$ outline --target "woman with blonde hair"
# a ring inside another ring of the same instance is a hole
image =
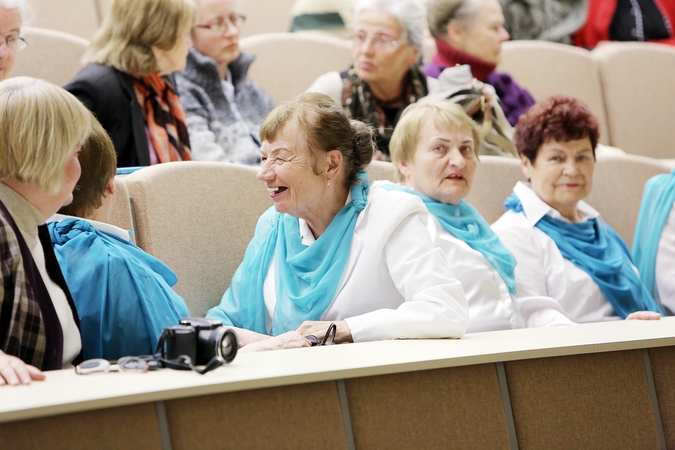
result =
[[[190,31],[196,20],[196,5],[190,0],[115,0],[105,21],[94,37],[84,59],[87,64],[65,88],[76,96],[92,111],[111,137],[116,150],[118,167],[142,166],[172,161],[191,160],[190,147],[184,112],[171,73],[184,70],[188,51],[191,45]]]
[[[0,82],[0,254],[3,283],[0,287],[0,384],[27,384],[33,379],[44,379],[41,370],[53,370],[69,366],[80,357],[81,347],[78,317],[70,294],[53,251],[45,221],[60,208],[72,200],[72,192],[81,172],[78,156],[81,145],[90,134],[92,117],[80,102],[66,91],[45,81],[24,77],[18,77]]]

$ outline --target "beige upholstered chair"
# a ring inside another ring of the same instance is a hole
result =
[[[91,39],[99,24],[99,17],[97,7],[96,0],[30,0],[30,3],[35,11],[35,20],[29,24],[37,27],[60,31],[72,34],[87,39]]]
[[[609,144],[610,140],[599,72],[596,62],[589,51],[573,46],[541,41],[532,41],[520,40],[503,43],[501,62],[497,70],[511,74],[518,83],[529,91],[537,101],[542,100],[552,95],[559,94],[575,97],[585,102],[599,120],[601,137],[600,142],[604,144]]]
[[[624,240],[629,247],[632,245],[635,227],[645,183],[650,177],[663,173],[668,173],[670,169],[655,159],[634,155],[617,156],[613,155],[599,156],[595,169],[593,185],[591,194],[584,200],[599,211],[603,218]]]
[[[22,35],[30,44],[18,55],[11,76],[29,76],[44,79],[60,86],[64,85],[72,79],[82,66],[81,60],[89,44],[86,39],[73,35],[57,31],[39,28],[22,27]]]
[[[267,33],[271,33],[286,32],[290,30],[292,19],[292,8],[295,0],[245,0],[238,3],[238,11],[246,16],[246,21],[241,29],[241,36],[244,37]]]
[[[127,176],[124,180],[134,201],[137,222],[139,246],[165,263],[175,272],[179,280],[175,290],[185,299],[192,315],[203,316],[208,309],[218,304],[243,256],[246,248],[253,235],[258,218],[272,203],[262,183],[256,180],[257,168],[226,163],[200,162],[176,162],[147,167]]]
[[[490,224],[497,220],[505,211],[504,202],[511,193],[517,181],[525,181],[521,168],[521,162],[519,158],[512,158],[483,155],[480,159],[471,191],[465,200],[476,208],[486,220]]]
[[[675,115],[675,48],[665,45],[645,43],[617,43],[606,43],[593,50],[592,55],[599,65],[609,126],[611,145],[621,148],[629,153],[659,158],[675,158],[675,127],[672,122]]]
[[[369,181],[372,182],[378,180],[386,180],[391,181],[396,183],[400,181],[398,177],[398,171],[396,167],[392,162],[380,161],[374,160],[365,168],[369,176]]]
[[[351,63],[350,42],[331,36],[318,33],[271,33],[262,35],[251,36],[240,41],[241,50],[256,54],[256,59],[250,68],[248,76],[266,90],[272,97],[275,102],[280,103],[292,99],[303,92],[321,75],[328,72],[346,70]]]
[[[134,213],[131,200],[129,194],[124,178],[120,176],[116,176],[114,180],[115,184],[116,192],[112,208],[110,220],[111,224],[126,230],[130,230],[132,233],[132,239],[136,244],[137,240]]]

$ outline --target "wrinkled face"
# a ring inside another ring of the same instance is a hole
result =
[[[408,162],[397,161],[397,165],[404,177],[404,185],[439,202],[456,205],[469,194],[474,177],[478,162],[475,151],[475,145],[472,133],[469,129],[454,127],[445,128],[441,130],[437,129],[432,120],[427,120],[419,132],[416,148],[412,160]]]
[[[63,182],[58,192],[55,197],[56,208],[55,212],[63,206],[70,204],[73,200],[72,192],[81,174],[81,168],[78,156],[81,150],[81,146],[79,143],[70,151],[67,157],[64,172]]]
[[[305,147],[303,134],[293,122],[285,126],[272,142],[263,141],[261,148],[261,168],[258,174],[258,179],[264,182],[274,203],[276,210],[281,213],[287,213],[295,217],[307,219],[313,211],[320,210],[325,199],[326,179],[320,174],[316,174],[309,154],[310,150]]]
[[[187,57],[189,49],[192,47],[192,41],[188,30],[184,35],[179,37],[178,41],[172,49],[165,50],[154,46],[151,48],[156,59],[160,75],[166,75],[177,71],[181,71],[185,70]]]
[[[4,80],[9,74],[15,61],[16,53],[9,49],[5,40],[8,39],[15,39],[19,37],[21,25],[21,18],[18,11],[14,9],[8,9],[0,5],[0,38],[4,38],[0,45],[0,81]]]
[[[500,64],[501,44],[509,39],[509,33],[503,28],[504,18],[500,4],[498,0],[479,0],[482,4],[472,21],[465,28],[461,29],[457,35],[456,41],[450,43],[464,52],[494,64]]]
[[[212,28],[195,27],[192,35],[195,49],[204,55],[214,59],[218,67],[225,67],[238,58],[240,52],[238,43],[240,31],[234,24],[236,20],[235,0],[199,0],[199,24],[211,26]]]
[[[577,203],[591,193],[595,161],[589,137],[566,142],[548,141],[543,144],[538,151],[535,160],[531,163],[526,157],[522,156],[523,171],[525,175],[531,182],[532,188],[539,198],[558,211],[562,212],[576,207]]]
[[[360,14],[354,28],[354,36],[352,40],[352,55],[354,67],[359,77],[367,83],[376,85],[389,80],[402,80],[411,65],[415,63],[419,55],[419,51],[413,48],[408,42],[403,28],[394,16],[379,10],[365,10]]]

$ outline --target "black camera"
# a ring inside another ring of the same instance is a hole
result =
[[[163,344],[161,349],[162,357],[167,360],[179,360],[183,356],[188,356],[194,365],[206,365],[214,358],[219,357],[227,363],[231,362],[235,357],[238,349],[237,337],[234,331],[223,326],[219,320],[203,318],[188,317],[181,319],[179,325],[165,328],[162,334]]]

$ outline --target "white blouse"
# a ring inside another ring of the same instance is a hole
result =
[[[535,194],[528,183],[518,182],[514,188],[514,192],[520,200],[525,214],[508,211],[491,226],[518,261],[515,271],[518,297],[550,297],[558,303],[558,309],[542,310],[552,306],[548,303],[539,305],[537,300],[533,299],[528,308],[542,308],[541,314],[553,317],[562,311],[569,320],[580,323],[619,319],[613,308],[590,275],[563,257],[554,240],[534,225],[546,215],[562,221],[567,221],[559,212],[548,205]],[[582,221],[592,220],[599,217],[599,213],[585,202],[579,201],[578,208]]]
[[[671,210],[661,235],[658,246],[656,259],[655,274],[655,298],[664,306],[670,310],[670,312],[675,313],[675,205]]]
[[[426,228],[428,213],[421,199],[408,194],[371,187],[368,197],[368,204],[357,218],[349,258],[333,301],[320,320],[345,320],[350,329],[354,342],[358,342],[402,338],[460,338],[466,330],[468,318],[468,306],[461,284],[454,275],[441,250],[435,247]],[[264,283],[264,294],[269,330],[276,303],[274,260]],[[304,245],[311,245],[315,240],[305,221],[300,219],[300,230]]]

